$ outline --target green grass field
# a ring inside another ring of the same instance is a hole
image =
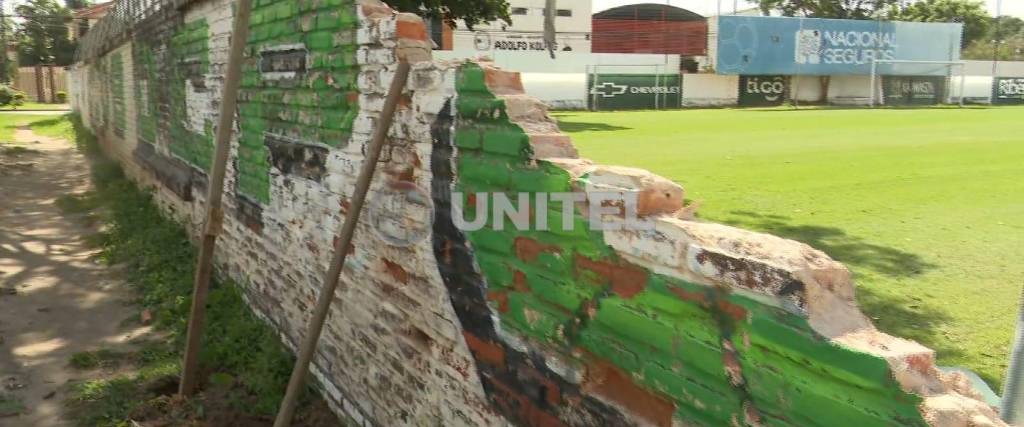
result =
[[[952,109],[813,109],[691,110],[648,112],[556,113],[563,130],[571,134],[582,155],[603,163],[645,168],[683,184],[690,199],[702,201],[699,217],[784,236],[810,244],[849,266],[855,273],[860,304],[882,330],[919,341],[937,350],[940,364],[962,366],[976,371],[999,392],[1007,363],[1024,277],[1024,107]]]

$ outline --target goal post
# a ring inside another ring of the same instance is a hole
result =
[[[922,65],[943,65],[949,67],[946,75],[947,79],[952,79],[952,68],[959,67],[958,103],[960,107],[964,107],[964,94],[966,77],[965,62],[961,61],[928,61],[906,60],[892,60],[874,59],[871,64],[870,81],[870,98],[869,105],[872,109],[876,104],[879,90],[877,85],[879,76],[878,71],[879,64],[899,64]],[[951,86],[953,82],[947,82],[946,95],[947,103],[951,101],[952,93],[947,86]],[[882,96],[884,102],[884,88],[882,88]]]

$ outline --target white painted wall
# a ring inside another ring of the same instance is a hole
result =
[[[648,74],[660,71],[673,73],[679,70],[679,55],[594,53],[586,52],[557,52],[555,60],[551,58],[547,52],[520,52],[498,51],[485,52],[463,49],[449,51],[435,50],[433,54],[434,58],[446,60],[471,59],[483,56],[492,59],[496,65],[509,70],[514,70],[526,73],[587,73],[589,67],[596,65],[603,66],[599,71],[603,73]],[[644,65],[644,67],[633,67],[636,65]]]
[[[544,51],[543,42],[545,0],[511,0],[512,26],[500,21],[475,26],[471,31],[464,23],[459,22],[453,34],[453,49],[462,51],[489,52],[516,52],[520,45],[514,42],[524,41],[530,44],[529,51]],[[555,21],[557,49],[562,49],[568,46],[573,52],[588,53],[592,50],[590,38],[592,23],[592,13],[591,0],[558,1],[556,10],[568,10],[571,16],[556,16]]]
[[[999,61],[996,65],[996,76],[1003,77],[1024,77],[1024,61]],[[965,74],[969,76],[993,76],[992,71],[992,61],[981,61],[969,60],[964,63]],[[959,73],[957,70],[953,73]]]
[[[718,106],[735,105],[738,101],[738,93],[739,77],[730,75],[704,74],[684,74],[682,80],[682,105],[687,106]]]

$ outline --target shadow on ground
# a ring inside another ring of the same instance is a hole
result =
[[[802,242],[822,251],[848,266],[861,277],[876,275],[894,279],[916,277],[938,267],[916,254],[870,242],[860,237],[850,235],[838,227],[802,224],[793,224],[791,218],[778,215],[768,215],[747,211],[731,211],[729,216],[721,221],[739,227],[762,231]],[[857,299],[864,313],[871,317],[874,324],[880,329],[892,335],[915,340],[935,350],[944,357],[960,356],[962,352],[940,333],[939,327],[953,320],[944,309],[933,306],[902,289],[888,289],[879,287],[859,286],[857,290]],[[889,286],[899,286],[898,282],[888,280]]]
[[[744,228],[751,228],[802,242],[823,251],[833,258],[852,267],[856,270],[863,269],[896,278],[917,276],[937,267],[916,254],[870,242],[856,236],[851,236],[838,227],[801,224],[792,224],[789,217],[774,215],[765,215],[748,211],[730,211],[731,217],[721,220],[726,223]]]
[[[554,117],[558,122],[559,128],[564,132],[569,133],[589,131],[610,131],[629,130],[633,128],[603,123],[589,122],[579,122],[565,119],[574,117],[574,114],[559,114]]]
[[[30,126],[51,126],[56,125],[65,121],[64,116],[53,116],[55,117],[38,120],[33,120],[30,124]]]

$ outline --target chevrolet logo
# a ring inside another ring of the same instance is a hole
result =
[[[599,85],[596,85],[591,89],[590,94],[600,95],[603,97],[614,97],[621,94],[625,93],[629,86],[627,85],[618,85],[614,83],[610,82],[606,82]]]

